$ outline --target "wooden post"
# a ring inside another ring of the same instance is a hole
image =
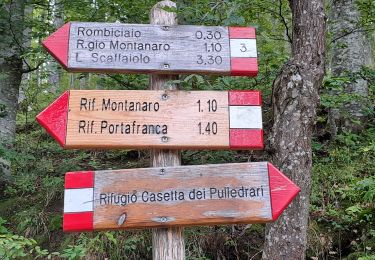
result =
[[[153,229],[152,234],[153,256],[153,260],[165,260],[169,259],[174,260],[185,259],[185,246],[183,234],[183,228],[179,227],[173,228]],[[176,12],[169,12],[162,9],[164,7],[176,8],[176,5],[173,1],[165,0],[157,3],[152,9],[150,15],[150,23],[152,24],[167,25],[176,25],[177,23]],[[180,152],[176,150],[151,150],[151,165],[154,167],[173,166],[177,166],[181,164],[181,159]],[[178,87],[174,85],[166,86],[166,82],[170,80],[176,79],[176,76],[168,75],[152,75],[150,78],[149,88],[153,90],[166,89],[174,89]]]

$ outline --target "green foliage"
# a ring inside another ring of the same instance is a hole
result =
[[[354,103],[359,104],[363,114],[369,118],[368,123],[373,124],[373,120],[375,117],[375,112],[373,104],[375,103],[375,70],[364,67],[360,71],[353,73],[347,72],[339,77],[333,77],[329,75],[325,76],[321,98],[321,107],[327,111],[332,109],[340,113],[341,117],[346,120],[350,120],[354,123],[360,124],[362,122],[356,122],[352,115],[348,112],[347,105]],[[350,85],[355,83],[360,80],[366,80],[369,91],[369,95],[361,95],[347,91],[350,89]],[[324,122],[327,120],[319,116],[318,120]]]
[[[48,250],[42,249],[41,248],[34,239],[30,239],[22,236],[12,234],[9,230],[3,226],[6,224],[6,221],[0,217],[0,258],[5,260],[12,259],[23,259],[26,257],[33,256],[34,259],[42,258],[49,255]]]
[[[345,86],[351,82],[349,77],[326,77],[324,81],[324,86],[327,91],[323,94],[321,96],[321,105],[328,108],[337,108],[342,107],[343,104],[350,101],[352,97],[349,93],[345,93],[344,88],[345,90]],[[335,92],[335,95],[331,94]]]
[[[12,259],[24,257],[29,255],[33,253],[33,251],[40,252],[36,247],[36,241],[32,239],[28,239],[17,235],[4,234],[6,235],[0,235],[0,256],[4,259]]]
[[[258,225],[255,224],[251,225],[239,225],[207,227],[194,227],[185,229],[186,258],[191,260],[200,259],[221,259],[224,257],[227,259],[258,259],[261,255],[263,243],[264,225]]]
[[[369,127],[362,135],[357,135],[350,133],[346,133],[339,135],[336,141],[328,147],[320,146],[315,146],[316,160],[314,164],[314,170],[315,174],[313,187],[312,200],[312,211],[313,219],[318,221],[320,232],[324,234],[330,234],[331,237],[324,239],[325,242],[326,252],[335,248],[336,252],[340,251],[341,241],[350,244],[350,248],[354,252],[362,251],[361,255],[374,248],[375,243],[374,230],[374,221],[375,212],[373,200],[375,191],[374,186],[374,177],[373,175],[375,167],[374,161],[375,157],[374,148],[375,133],[373,127]],[[325,155],[319,158],[319,154]],[[320,248],[324,244],[320,242]]]
[[[86,249],[84,248],[80,245],[69,245],[68,248],[64,249],[61,255],[61,257],[63,257],[70,260],[74,260],[83,258],[86,254]]]
[[[371,177],[364,178],[364,179],[359,181],[356,183],[356,187],[358,190],[363,192],[363,200],[366,202],[373,202],[375,199],[375,176],[369,176]]]
[[[97,232],[93,234],[80,234],[76,240],[74,246],[68,244],[68,248],[63,251],[62,255],[68,257],[68,254],[77,256],[88,256],[92,255],[100,259],[108,257],[115,259],[119,259],[123,258],[130,259],[149,259],[151,254],[150,239],[150,235],[142,232],[133,232],[129,231],[125,232],[114,232],[109,231],[105,232]]]
[[[361,18],[360,22],[361,24],[365,29],[370,31],[375,29],[374,27],[375,17],[375,2],[372,0],[356,0],[356,3],[360,12],[361,12]]]
[[[0,217],[0,234],[5,234],[9,232],[8,229],[3,225],[7,223],[6,220]]]
[[[375,205],[374,201],[375,193],[375,178],[374,174],[375,164],[375,151],[374,147],[375,133],[375,128],[371,127],[362,134],[358,135],[350,133],[345,133],[338,136],[337,140],[328,146],[315,146],[314,174],[313,183],[313,189],[311,199],[312,231],[310,235],[311,240],[315,242],[310,244],[310,252],[317,252],[322,256],[330,252],[341,253],[342,242],[349,248],[352,253],[357,252],[356,257],[369,256],[374,252],[375,244]]]

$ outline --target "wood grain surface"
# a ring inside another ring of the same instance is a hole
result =
[[[267,162],[262,163],[249,163],[195,166],[163,167],[109,171],[95,171],[94,202],[94,229],[108,229],[174,226],[234,223],[255,223],[272,221]],[[126,220],[120,225],[118,224],[119,218],[125,214]]]
[[[183,26],[175,26],[136,24],[106,23],[78,23],[72,22],[70,32],[68,66],[72,69],[77,68],[94,69],[122,70],[126,69],[133,70],[151,70],[167,72],[172,71],[178,72],[197,71],[230,72],[230,55],[228,31],[227,27]]]
[[[66,148],[113,148],[130,147],[149,148],[150,146],[158,148],[168,148],[173,147],[194,148],[205,147],[215,149],[229,148],[229,125],[228,92],[212,91],[199,91],[191,92],[166,90],[152,91],[138,91],[134,90],[120,91],[99,91],[71,90],[70,94],[66,143]]]
[[[235,75],[237,72],[232,65],[237,61],[231,59],[240,58],[249,58],[245,61],[255,64],[250,66],[246,65],[244,76],[256,76],[258,69],[256,64],[257,52],[254,28],[250,27],[194,26],[190,25],[162,24],[139,24],[72,22],[62,27],[43,42],[44,47],[69,71],[116,72],[130,72],[174,74],[179,73],[205,73]],[[236,29],[243,32],[230,38],[229,31]]]
[[[264,162],[191,166],[177,166],[180,162],[180,157],[176,150],[153,150],[152,159],[153,165],[158,165],[163,167],[109,171],[94,171],[67,172],[65,178],[64,213],[64,231],[68,232],[87,231],[98,229],[111,229],[155,227],[153,234],[160,232],[165,236],[170,235],[166,240],[181,232],[176,230],[185,225],[201,225],[235,223],[249,223],[275,221],[297,195],[301,189],[270,163]],[[159,229],[160,226],[167,227]]]

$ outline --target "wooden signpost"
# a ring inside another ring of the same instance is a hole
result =
[[[261,98],[259,91],[194,91],[150,90],[141,91],[133,90],[72,90],[66,92],[36,117],[38,121],[64,148],[143,148],[196,149],[263,149],[263,140]]]
[[[185,260],[185,252],[184,227],[168,227],[166,228],[152,228],[152,255],[154,260],[172,259],[181,260]],[[176,9],[176,4],[169,0],[163,0],[154,5],[150,13],[150,23],[156,25],[171,26],[177,25],[177,17],[176,12],[169,12],[164,9],[167,8],[171,8]],[[150,167],[181,166],[181,154],[180,150],[152,149],[150,151]],[[153,74],[149,76],[149,90],[162,90],[166,89],[173,90],[178,90],[178,84],[168,84],[169,81],[178,79],[178,75]]]
[[[266,162],[247,163],[147,168],[139,169],[77,172],[70,172],[65,175],[64,216],[64,231],[82,231],[135,228],[202,225],[245,223],[261,223],[274,221],[290,203],[300,190],[297,186],[272,165]]]
[[[255,28],[249,27],[192,26],[188,25],[178,26],[175,13],[166,11],[164,7],[176,8],[175,3],[166,0],[158,3],[153,7],[150,17],[151,25],[137,24],[72,22],[66,24],[42,42],[44,46],[68,71],[77,72],[151,73],[149,91],[132,90],[114,91],[90,90],[71,90],[66,92],[37,116],[37,121],[65,148],[132,148],[151,149],[151,164],[154,168],[100,171],[70,172],[65,175],[65,187],[63,228],[66,232],[153,227],[153,259],[184,259],[183,226],[246,223],[262,223],[275,221],[301,189],[268,162],[190,166],[180,166],[180,157],[178,149],[263,149],[261,98],[260,91],[178,91],[175,86],[165,84],[176,76],[170,74],[189,73],[214,74],[238,76],[256,76],[258,71]]]
[[[255,28],[249,27],[234,27],[175,25],[163,25],[104,23],[71,22],[66,24],[43,41],[43,46],[69,71],[106,72],[113,72],[168,73],[197,73],[242,76],[256,76],[258,71]]]

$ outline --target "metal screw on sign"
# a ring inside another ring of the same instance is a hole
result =
[[[163,100],[167,100],[168,98],[168,94],[164,93],[164,95],[163,93],[161,97],[162,99]]]
[[[165,69],[169,69],[170,67],[170,65],[166,63],[163,65],[164,70]]]
[[[167,31],[168,31],[170,27],[168,26],[162,26],[162,30]]]
[[[165,174],[165,169],[160,169],[160,174],[163,175]]]
[[[164,223],[167,222],[167,217],[161,217],[160,220],[160,222]]]
[[[162,138],[161,136],[161,141],[165,143],[168,142],[169,138],[167,136],[163,136]]]
[[[127,218],[127,214],[125,213],[124,213],[121,215],[120,216],[117,223],[119,227],[120,226],[123,225],[125,222]]]

